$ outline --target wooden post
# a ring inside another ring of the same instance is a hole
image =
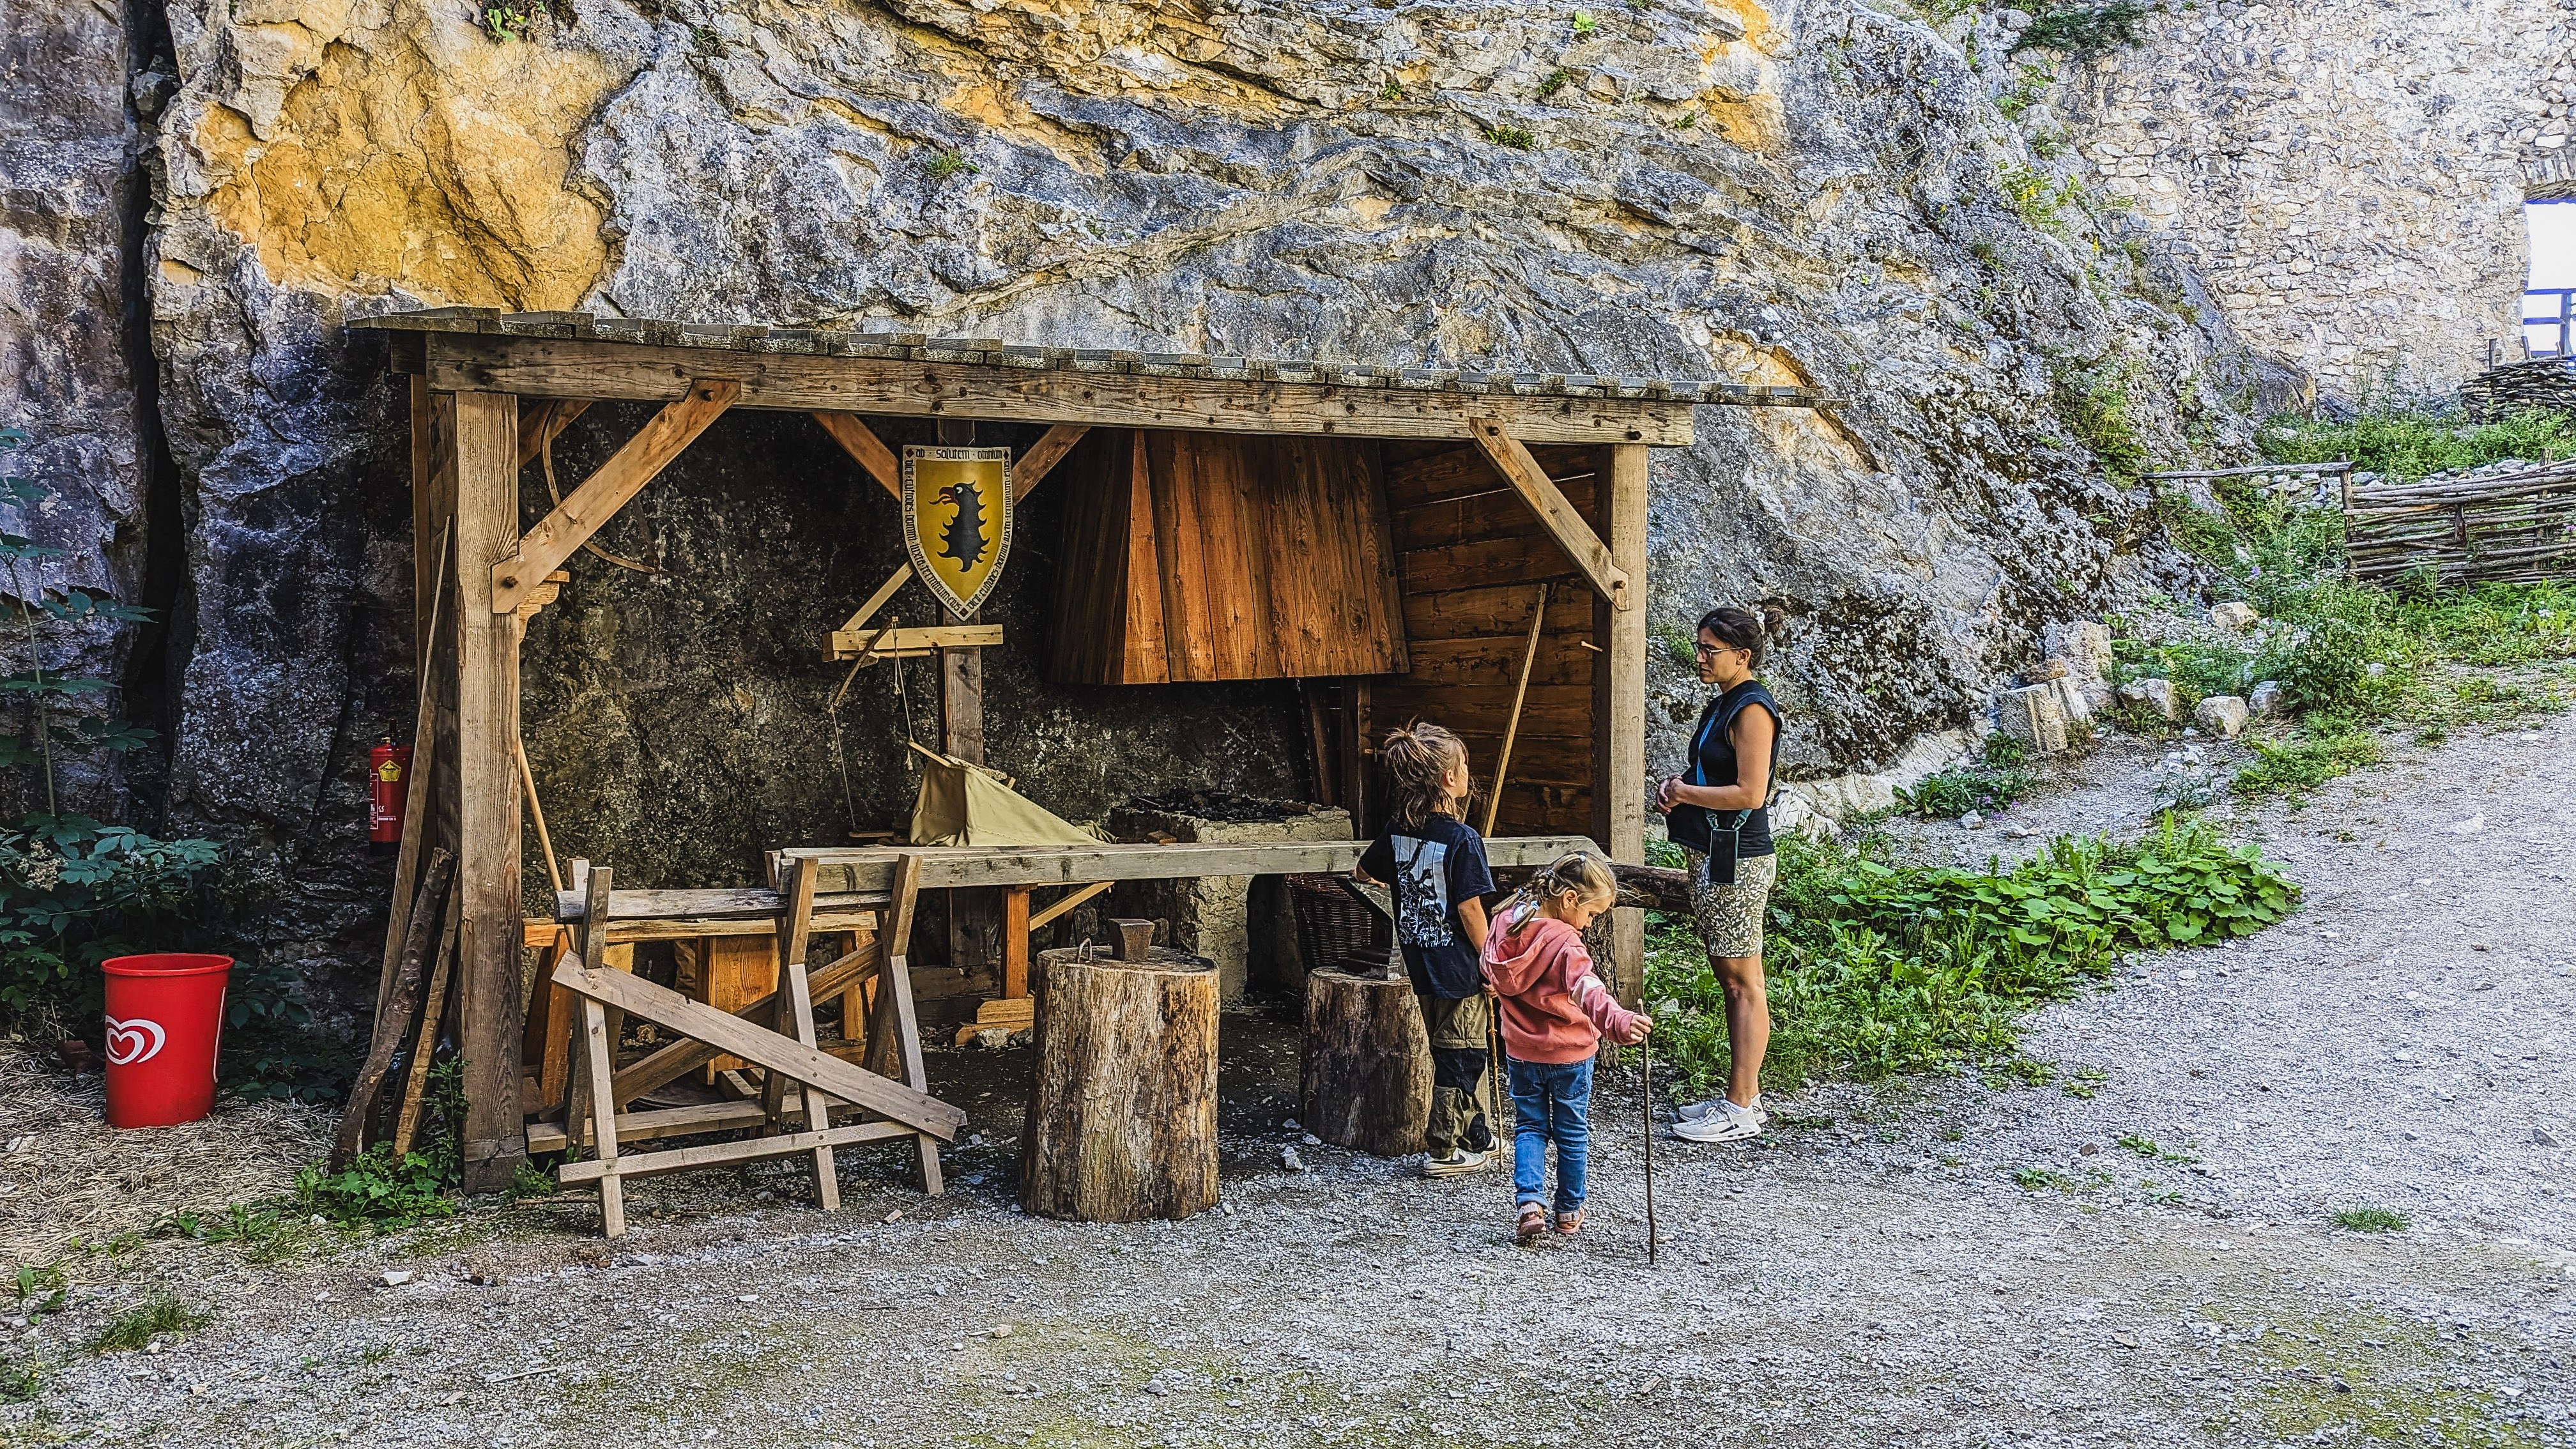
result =
[[[1032,927],[1031,899],[1032,887],[1013,887],[1005,890],[1003,921],[1003,975],[1001,995],[1006,999],[1022,998],[1030,993],[1028,984]]]
[[[981,765],[986,758],[981,693],[981,648],[941,648],[939,652],[940,704],[943,753]],[[943,892],[948,926],[948,965],[969,974],[992,964],[986,946],[999,912],[989,891],[954,889]],[[974,622],[974,616],[951,615],[944,616],[950,626]]]
[[[459,1024],[467,1112],[462,1144],[463,1186],[469,1193],[505,1190],[527,1152],[521,1105],[520,824],[522,807],[513,756],[518,726],[518,670],[515,617],[494,607],[492,566],[515,554],[519,545],[517,399],[510,394],[464,390],[454,394],[458,749],[452,757],[457,807],[460,903]]]
[[[1643,864],[1645,799],[1644,724],[1646,660],[1646,541],[1649,449],[1642,443],[1612,444],[1600,509],[1606,516],[1609,562],[1631,583],[1622,601],[1595,600],[1595,635],[1606,647],[1595,663],[1594,834],[1616,863]],[[1644,919],[1638,908],[1619,908],[1610,915],[1609,979],[1620,1001],[1634,1007],[1642,995]]]

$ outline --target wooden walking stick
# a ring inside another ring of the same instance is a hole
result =
[[[1641,1064],[1643,1068],[1643,1112],[1645,1132],[1644,1162],[1645,1212],[1648,1237],[1648,1257],[1650,1268],[1656,1264],[1657,1244],[1653,1186],[1653,1160],[1654,1116],[1652,1106],[1651,1049],[1649,1038],[1640,1038]]]
[[[1517,736],[1517,731],[1553,584],[1549,582],[1541,584],[1520,671],[1515,695],[1497,761],[1493,787],[1489,796],[1481,833],[1490,839],[1496,827],[1501,798]]]

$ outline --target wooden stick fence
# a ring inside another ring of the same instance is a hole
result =
[[[2576,578],[2576,459],[2483,476],[2442,476],[2408,484],[2371,484],[2352,490],[2347,506],[2347,545],[2352,576],[2361,580],[2388,580],[2428,566],[2446,583],[2525,582]]]

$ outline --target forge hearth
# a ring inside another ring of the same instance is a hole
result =
[[[1122,883],[1115,891],[1118,914],[1160,920],[1163,943],[1216,962],[1220,998],[1228,1005],[1240,1002],[1252,988],[1293,989],[1302,979],[1293,922],[1281,877],[1235,877]],[[1352,838],[1352,819],[1347,809],[1241,795],[1195,792],[1186,794],[1136,797],[1110,813],[1109,828],[1120,841],[1234,844],[1346,840]]]

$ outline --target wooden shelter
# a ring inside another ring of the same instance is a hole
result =
[[[412,819],[421,824],[399,858],[387,982],[425,848],[453,851],[453,956],[465,1078],[464,1169],[469,1190],[501,1187],[530,1149],[582,1139],[588,1091],[618,1124],[579,1173],[612,1194],[619,1173],[812,1151],[824,1176],[834,1142],[919,1134],[928,1184],[953,1110],[926,1097],[903,959],[915,891],[978,884],[1008,891],[1009,995],[1024,994],[1028,929],[1068,902],[1033,907],[1032,891],[1134,879],[1349,869],[1356,844],[779,850],[771,881],[728,890],[613,891],[606,862],[523,922],[518,652],[526,619],[549,602],[581,546],[718,417],[733,407],[807,412],[879,483],[899,495],[896,460],[868,416],[1046,425],[1044,437],[1014,460],[1016,494],[1059,474],[1066,507],[1055,638],[1041,643],[1056,679],[1095,684],[1261,678],[1304,680],[1319,780],[1369,829],[1371,731],[1421,715],[1460,730],[1483,772],[1510,752],[1494,835],[1497,865],[1533,864],[1580,836],[1633,863],[1644,847],[1645,570],[1649,449],[1689,443],[1694,405],[1811,405],[1803,389],[1014,346],[992,341],[444,308],[352,323],[382,333],[412,388],[416,631],[423,686]],[[727,1155],[708,1147],[620,1160],[619,1140],[715,1125],[712,1110],[677,1125],[613,1112],[646,1083],[707,1066],[719,1050],[768,1069],[766,1102],[736,1104],[724,1125],[802,1125]],[[980,648],[1002,647],[998,627],[958,618],[928,629],[868,629],[901,573],[829,640],[832,655],[938,655],[947,754],[981,759]],[[617,944],[638,939],[763,942],[773,937],[785,967],[771,996],[712,1007],[615,971]],[[521,528],[521,468],[595,400],[658,402],[661,411],[533,527]],[[867,977],[901,1028],[856,1066],[815,1051],[811,998],[859,990]],[[621,1010],[640,1013],[688,1038],[640,1063],[610,1061],[611,1023]],[[1633,993],[1643,921],[1623,910],[1614,970]],[[811,934],[841,935],[839,957],[808,977],[802,958]],[[531,1128],[524,1099],[573,1093],[563,1118]],[[524,950],[557,953],[537,984],[531,1034]],[[829,1128],[832,1100],[872,1120]],[[567,1078],[578,1041],[591,1072]]]

